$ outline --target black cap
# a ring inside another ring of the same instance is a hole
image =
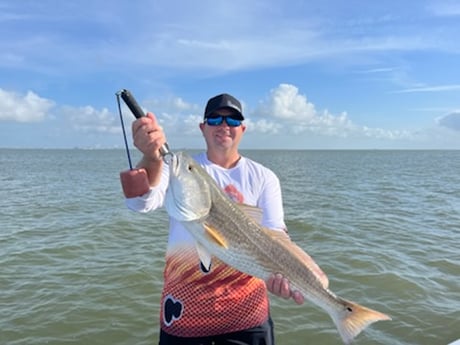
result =
[[[218,110],[223,108],[227,108],[235,111],[235,113],[239,118],[240,120],[244,120],[244,117],[242,113],[242,107],[240,102],[234,97],[228,94],[224,93],[216,96],[208,100],[207,104],[205,109],[204,118],[206,118],[213,113]]]

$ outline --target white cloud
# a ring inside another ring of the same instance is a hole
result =
[[[271,90],[269,98],[267,102],[261,106],[259,110],[261,114],[270,117],[278,118],[302,123],[312,121],[316,115],[316,111],[314,105],[308,102],[306,96],[298,94],[298,88],[289,84],[281,84],[275,89]]]
[[[455,111],[436,119],[437,124],[443,127],[445,127],[456,131],[460,131],[460,111]]]
[[[49,110],[54,107],[54,102],[45,98],[41,97],[29,90],[24,96],[17,93],[4,90],[0,88],[0,121],[9,121],[25,123],[30,122],[39,122],[44,120],[48,114]]]
[[[115,115],[105,108],[98,110],[90,106],[78,107],[78,108],[66,106],[62,107],[61,114],[69,119],[71,126],[77,131],[88,133],[94,132],[101,133],[108,133],[115,134],[121,132],[121,126]]]
[[[169,96],[161,99],[162,100],[147,100],[143,103],[147,108],[147,110],[157,109],[161,109],[162,112],[167,113],[174,113],[181,112],[179,113],[193,112],[197,112],[201,110],[197,105],[187,102],[180,97],[173,96]]]
[[[154,112],[161,126],[162,126],[166,133],[173,133],[181,135],[194,135],[199,134],[198,124],[202,121],[202,115],[203,109],[199,106],[195,104],[187,102],[183,98],[175,96],[171,96],[161,99],[151,100],[147,100],[143,103],[148,110]]]
[[[343,112],[337,115],[331,114],[327,109],[321,112],[317,111],[314,104],[308,101],[307,96],[300,94],[296,86],[289,84],[281,84],[276,88],[271,90],[268,99],[261,103],[254,113],[256,119],[262,116],[263,120],[256,120],[249,122],[251,131],[265,133],[269,132],[274,134],[284,132],[287,134],[300,135],[304,133],[312,133],[325,136],[342,138],[353,137],[362,137],[380,139],[388,139],[393,140],[410,138],[411,134],[409,131],[399,130],[394,131],[377,128],[371,128],[354,124],[349,118],[347,112]]]
[[[283,127],[280,123],[279,123],[265,119],[253,120],[249,119],[245,121],[247,123],[248,131],[249,132],[255,132],[265,134],[277,134],[283,132],[281,131]]]
[[[451,84],[449,85],[426,86],[420,87],[406,89],[398,91],[395,91],[395,93],[407,93],[428,92],[440,92],[453,91],[460,90],[460,84]]]

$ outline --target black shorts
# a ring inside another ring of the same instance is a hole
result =
[[[259,326],[237,332],[208,337],[188,338],[172,336],[161,330],[160,333],[159,345],[275,345],[274,340],[273,323],[270,317],[266,322]]]

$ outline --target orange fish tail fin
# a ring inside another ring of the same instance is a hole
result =
[[[377,321],[390,320],[392,319],[387,315],[352,302],[348,301],[342,299],[343,309],[334,315],[332,317],[336,325],[344,343],[349,345],[357,335],[369,325]]]

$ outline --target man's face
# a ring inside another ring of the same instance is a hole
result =
[[[237,149],[240,142],[246,127],[242,122],[241,125],[234,127],[228,125],[224,118],[224,120],[222,123],[216,126],[212,126],[206,123],[206,120],[204,123],[200,123],[200,128],[206,141],[208,148],[213,149],[230,149],[232,148]],[[230,116],[234,113],[230,109],[222,108],[215,112],[212,116],[217,116],[221,115],[224,117]]]

